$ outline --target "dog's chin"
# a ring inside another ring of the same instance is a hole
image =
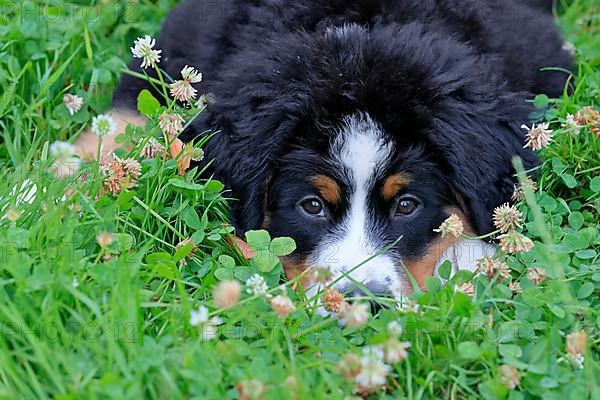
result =
[[[335,290],[339,292],[343,295],[345,300],[351,303],[358,302],[366,303],[369,305],[371,314],[376,315],[381,309],[392,309],[406,299],[406,295],[410,290],[406,285],[402,285],[400,278],[396,285],[384,284],[377,285],[360,283],[354,279],[349,279],[343,276],[339,276],[334,275],[329,283],[324,284],[313,282],[309,282],[305,285],[307,298],[311,300],[317,306],[315,312],[323,317],[332,316],[340,320],[340,326],[344,325],[340,313],[327,311],[323,304],[322,297],[327,290]]]
[[[382,309],[401,308],[413,291],[412,285],[405,269],[401,267],[403,272],[397,274],[394,280],[383,280],[381,284],[375,284],[378,271],[371,269],[377,264],[369,263],[379,257],[375,257],[373,260],[364,263],[354,270],[344,274],[334,273],[328,284],[317,283],[306,279],[302,282],[306,291],[307,298],[313,300],[317,306],[316,313],[322,316],[333,316],[339,318],[338,314],[325,310],[321,298],[326,289],[334,289],[338,291],[350,302],[359,301],[369,303],[373,316]],[[462,239],[447,247],[440,255],[436,262],[432,275],[436,276],[442,263],[448,260],[451,264],[450,278],[459,271],[464,270],[476,273],[476,261],[485,256],[493,256],[497,250],[496,246],[481,240],[474,240]],[[360,276],[370,276],[371,280],[357,280],[356,270],[360,271]],[[442,284],[448,281],[442,278]]]

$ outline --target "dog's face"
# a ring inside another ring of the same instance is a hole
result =
[[[439,167],[428,157],[424,147],[416,145],[401,147],[385,129],[367,114],[357,113],[343,118],[338,125],[320,136],[326,139],[323,144],[317,140],[293,146],[279,161],[274,175],[269,182],[265,227],[275,236],[290,236],[296,240],[298,250],[284,261],[289,272],[297,272],[311,266],[329,266],[335,278],[347,274],[336,284],[341,291],[361,293],[353,280],[365,285],[368,290],[376,294],[388,293],[405,285],[403,265],[418,263],[431,248],[436,236],[433,230],[448,216],[448,210],[456,208],[456,200]],[[412,271],[419,276],[434,265],[419,264],[419,271]],[[364,264],[354,269],[360,263]]]
[[[432,272],[437,259],[452,243],[433,231],[451,213],[457,213],[475,234],[490,231],[492,209],[510,198],[514,184],[512,156],[521,156],[527,169],[536,163],[532,153],[523,149],[523,133],[519,128],[531,110],[522,95],[508,91],[494,74],[493,67],[461,45],[445,37],[426,34],[416,26],[365,29],[355,25],[318,34],[294,34],[274,44],[261,55],[247,54],[231,62],[244,65],[244,70],[223,76],[217,100],[209,115],[209,124],[223,132],[208,144],[208,154],[217,159],[216,171],[239,200],[231,212],[238,231],[266,227],[273,236],[291,236],[299,248],[284,262],[289,275],[313,266],[330,266],[336,277],[349,273],[335,285],[343,291],[353,291],[358,281],[373,293],[388,293],[407,285],[405,267],[422,282]]]

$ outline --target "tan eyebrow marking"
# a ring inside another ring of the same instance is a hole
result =
[[[341,200],[341,189],[337,182],[329,176],[323,175],[317,175],[312,178],[312,182],[323,198],[323,199],[332,204],[338,204]]]
[[[382,196],[386,201],[390,200],[396,196],[400,190],[410,183],[411,179],[409,174],[404,172],[400,172],[387,177],[382,187],[381,192]]]

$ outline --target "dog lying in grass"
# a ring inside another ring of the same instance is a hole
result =
[[[207,131],[218,132],[204,147],[210,171],[227,185],[236,201],[232,204],[231,218],[239,235],[247,230],[265,228],[274,236],[290,236],[297,242],[297,250],[283,261],[289,277],[313,266],[329,265],[335,277],[348,274],[336,284],[340,291],[360,296],[365,288],[376,295],[411,291],[407,270],[421,287],[446,257],[452,260],[454,269],[473,269],[476,258],[495,252],[495,247],[483,241],[470,241],[450,235],[444,237],[434,230],[453,213],[459,217],[467,235],[482,235],[492,230],[491,211],[510,200],[515,181],[511,160],[518,155],[528,170],[536,165],[536,157],[525,145],[523,125],[534,108],[527,100],[539,92],[558,97],[562,92],[571,60],[550,14],[550,1],[378,0],[341,1],[226,0],[221,2],[188,0],[173,10],[164,24],[156,45],[162,52],[160,66],[170,77],[179,77],[181,69],[190,65],[204,73],[204,79],[194,87],[214,100],[180,137],[187,141]],[[126,120],[140,121],[135,115],[136,99],[142,88],[161,96],[148,82],[125,74],[113,99],[120,125]],[[142,60],[134,59],[129,69],[157,76],[141,67]]]

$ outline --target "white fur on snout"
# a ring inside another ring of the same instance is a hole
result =
[[[344,171],[351,189],[348,212],[333,234],[326,235],[308,261],[310,265],[330,266],[335,280],[346,273],[351,279],[344,277],[334,285],[340,289],[349,289],[355,285],[353,280],[379,292],[390,292],[392,288],[400,285],[400,273],[392,258],[384,253],[372,258],[385,247],[375,235],[375,230],[369,214],[368,196],[372,191],[377,177],[391,156],[392,144],[386,141],[382,132],[375,122],[367,115],[358,114],[347,118],[343,129],[334,141],[331,149],[332,159],[328,161],[338,170]]]

